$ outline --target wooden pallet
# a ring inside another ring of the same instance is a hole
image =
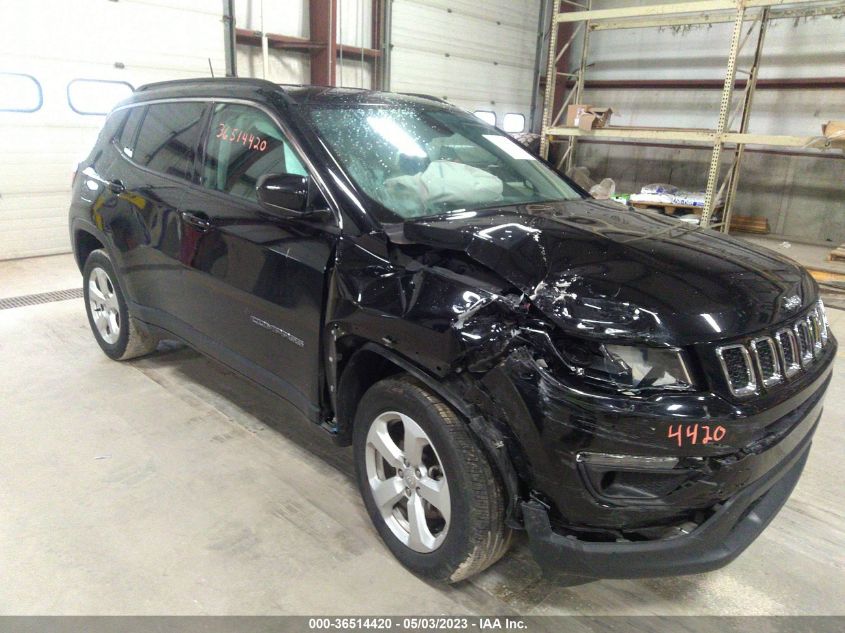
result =
[[[843,244],[838,247],[829,253],[828,257],[828,261],[845,262],[845,244]]]
[[[730,230],[748,233],[763,234],[767,234],[770,232],[768,220],[765,216],[749,216],[735,215],[731,217],[730,226]]]
[[[769,223],[767,218],[763,216],[749,216],[735,215],[731,217],[730,230],[748,233],[762,234],[766,234],[770,233]],[[690,213],[694,213],[700,216],[704,207],[698,206],[667,203],[649,202],[631,202],[632,206],[638,209],[658,208],[663,209],[667,215],[678,215]],[[714,210],[719,211],[721,206]]]
[[[630,202],[631,205],[638,209],[658,208],[663,210],[668,215],[674,215],[679,214],[677,210],[682,210],[682,214],[693,213],[700,216],[704,208],[700,206],[655,202],[637,202]]]

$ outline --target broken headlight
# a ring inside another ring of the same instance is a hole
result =
[[[570,340],[559,346],[559,350],[569,366],[579,374],[587,378],[609,384],[622,391],[636,391],[650,389],[688,390],[693,388],[693,381],[684,352],[678,349],[614,344],[604,344]]]

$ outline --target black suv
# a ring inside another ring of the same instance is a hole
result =
[[[153,352],[159,338],[179,338],[288,400],[342,445],[353,445],[357,479],[366,508],[383,540],[403,565],[426,577],[456,582],[484,569],[506,553],[514,530],[524,530],[538,564],[564,581],[680,574],[712,570],[732,560],[760,533],[787,499],[806,462],[836,350],[814,280],[794,262],[719,233],[592,199],[494,127],[436,98],[324,87],[289,87],[252,79],[171,81],[142,87],[109,115],[95,148],[76,171],[70,215],[71,240],[84,280],[85,305],[95,338],[108,357],[122,360]]]

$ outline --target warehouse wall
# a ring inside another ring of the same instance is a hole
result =
[[[236,27],[303,38],[310,38],[309,9],[309,0],[235,0]],[[339,0],[337,42],[358,47],[373,48],[375,43],[371,42],[372,20],[372,0]],[[280,83],[310,84],[310,54],[270,49],[268,79]],[[343,86],[372,88],[372,65],[368,63],[361,64],[360,59],[346,56],[338,59],[338,84]],[[264,77],[261,47],[239,44],[237,48],[238,75],[256,77]]]
[[[391,0],[391,13],[389,90],[424,93],[444,98],[470,111],[482,110],[494,114],[500,127],[507,113],[523,115],[528,126],[534,80],[534,71],[541,0],[530,0],[516,3],[509,0],[493,0],[480,4],[472,0]],[[236,0],[237,27],[305,38],[309,38],[308,0]],[[380,43],[372,41],[372,0],[339,0],[337,41],[357,47],[378,48]],[[308,83],[310,79],[309,55],[270,49],[269,79],[281,82]],[[369,88],[373,86],[372,65],[358,57],[346,55],[338,58],[338,85]],[[263,76],[261,48],[255,46],[238,45],[238,71],[241,76]],[[264,30],[261,21],[262,4],[264,13]]]
[[[235,5],[236,27],[305,38],[310,37],[308,0],[236,0]],[[269,72],[268,79],[281,83],[308,83],[310,76],[310,56],[306,53],[297,53],[270,49],[269,54]],[[237,49],[237,67],[239,76],[264,78],[261,47],[238,44]]]
[[[845,155],[828,151],[823,157],[789,156],[754,152],[752,147],[744,159],[735,213],[767,216],[772,232],[797,240],[838,243],[845,242]],[[682,29],[660,28],[592,32],[589,50],[588,80],[639,79],[723,79],[732,25],[720,24]],[[763,55],[761,79],[824,77],[841,77],[845,56],[845,21],[828,16],[804,20],[777,20],[770,23]],[[694,189],[704,189],[710,154],[708,150],[635,147],[617,144],[581,143],[576,161],[589,167],[594,177],[610,176],[617,181],[617,191],[635,191],[648,182],[666,182]],[[716,124],[721,90],[600,90],[587,91],[585,102],[614,107],[613,125],[692,127],[711,128]],[[757,90],[750,125],[750,132],[814,136],[821,134],[821,123],[831,119],[845,120],[845,89]],[[633,2],[593,1],[594,9],[633,6]],[[754,44],[750,42],[737,67],[748,68]],[[803,154],[819,154],[810,150],[797,150]],[[725,158],[723,168],[726,172],[730,159]]]
[[[35,112],[0,112],[0,248],[0,260],[69,251],[67,220],[71,176],[78,161],[88,153],[105,116],[80,114],[71,109],[67,95],[68,83],[77,78],[128,83],[135,87],[147,82],[209,75],[209,57],[217,73],[224,74],[224,37],[221,2],[205,0],[181,0],[177,3],[160,0],[62,0],[3,0],[0,4],[0,24],[7,25],[0,40],[0,72],[25,73],[35,78],[41,86],[44,104]],[[112,102],[130,91],[123,84],[89,83],[87,99],[108,110]],[[9,91],[0,96],[0,103],[7,104],[15,98]],[[9,80],[8,75],[0,75],[0,82]]]
[[[491,0],[481,3],[470,0],[392,0],[391,90],[406,92],[422,92],[444,98],[470,111],[481,110],[495,112],[498,126],[502,126],[505,113],[522,113],[528,126],[534,81],[534,70],[539,24],[540,0],[513,2],[509,0]]]

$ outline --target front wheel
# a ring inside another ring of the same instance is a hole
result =
[[[402,564],[419,575],[436,580],[456,582],[476,574],[494,563],[506,553],[512,532],[504,525],[505,501],[502,488],[489,462],[464,423],[446,404],[422,384],[407,378],[391,378],[378,383],[367,391],[357,408],[353,438],[357,481],[368,512],[382,539]]]

